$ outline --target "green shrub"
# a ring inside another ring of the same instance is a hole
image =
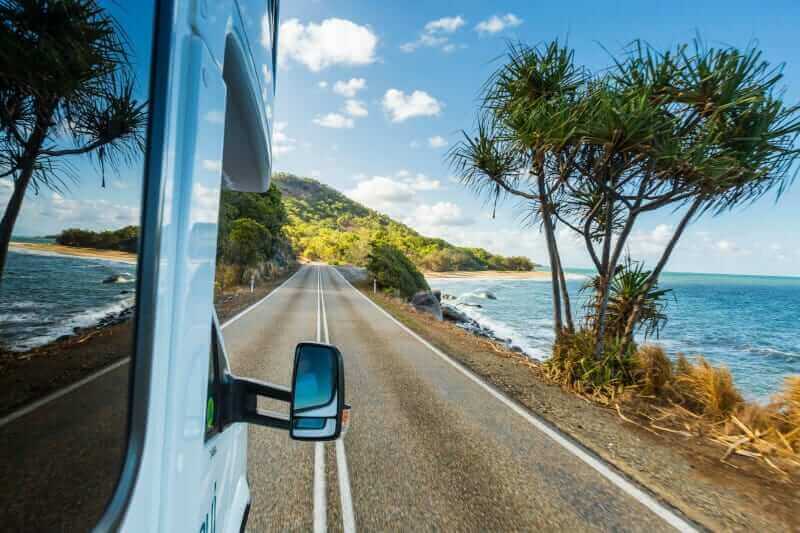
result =
[[[268,229],[263,225],[249,218],[243,218],[233,221],[230,227],[228,254],[232,263],[245,267],[255,267],[259,263],[268,259],[268,252],[272,247],[272,238]]]
[[[367,256],[367,270],[376,281],[381,288],[394,291],[406,298],[410,298],[419,291],[429,290],[429,287],[423,276],[412,262],[396,247],[385,242],[373,241],[370,245],[370,250]]]
[[[621,339],[607,339],[603,355],[598,359],[594,358],[595,340],[592,330],[580,330],[572,334],[564,333],[555,341],[552,356],[544,363],[548,376],[562,385],[578,392],[612,396],[623,391],[624,387],[635,383],[635,375],[637,363],[635,355],[636,347],[629,344],[627,349],[623,350]]]

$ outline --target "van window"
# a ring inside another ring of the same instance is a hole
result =
[[[0,60],[0,342],[0,529],[18,531],[87,531],[97,523],[115,488],[126,449],[130,374],[133,359],[138,276],[139,233],[147,127],[155,1],[92,0],[61,2],[32,2],[9,0],[0,5],[2,51]]]

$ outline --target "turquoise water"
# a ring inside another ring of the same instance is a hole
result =
[[[44,345],[64,335],[70,335],[78,328],[91,327],[104,318],[133,306],[136,300],[134,296],[136,265],[106,260],[66,256],[28,251],[11,251],[8,257],[3,282],[0,286],[0,348],[20,351]],[[46,239],[14,239],[23,242],[53,242]],[[116,283],[102,283],[111,276],[121,276]]]
[[[738,386],[748,398],[765,400],[779,388],[787,374],[800,374],[800,278],[669,273],[662,275],[661,286],[673,289],[674,300],[670,301],[667,311],[669,320],[658,339],[647,339],[662,345],[669,354],[703,355],[715,364],[723,364],[731,370]],[[553,342],[551,297],[549,281],[525,280],[440,280],[431,280],[431,286],[458,297],[457,304],[460,309],[522,349],[533,358],[546,359]],[[573,296],[573,308],[579,308],[582,300],[579,290],[586,278],[584,272],[572,271],[567,284]],[[481,297],[481,291],[488,291],[497,296],[496,301]],[[481,305],[480,309],[466,304]]]

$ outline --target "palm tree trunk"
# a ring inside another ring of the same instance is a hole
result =
[[[556,256],[558,260],[559,280],[563,301],[566,324],[568,332],[572,334],[575,330],[572,316],[570,298],[566,284],[564,270],[560,258],[560,253],[557,248],[557,242],[556,245]]]
[[[635,302],[627,321],[623,336],[624,340],[623,345],[623,350],[627,348],[632,341],[635,326],[638,320],[641,309],[641,299],[650,291],[657,281],[677,243],[686,227],[705,199],[704,197],[698,197],[692,204],[687,212],[681,220],[667,246],[658,262],[648,278],[640,294],[640,298]]]
[[[551,272],[551,282],[553,297],[554,332],[557,340],[561,335],[563,330],[559,281],[559,266],[558,253],[555,242],[553,222],[552,222],[549,199],[545,189],[545,182],[543,172],[539,171],[537,175],[539,194],[542,212],[543,225],[545,233]]]
[[[3,276],[12,234],[14,226],[19,215],[27,187],[30,182],[33,172],[33,165],[29,164],[22,172],[15,182],[13,192],[6,207],[0,226],[0,285],[2,284]]]
[[[599,360],[604,350],[605,341],[606,319],[609,297],[611,277],[614,275],[613,268],[610,264],[610,258],[611,242],[613,235],[612,227],[613,219],[613,210],[614,204],[613,200],[609,195],[606,214],[605,231],[601,264],[602,270],[599,274],[600,278],[599,290],[601,291],[599,307],[597,313],[595,328],[595,345],[594,356],[595,360]]]
[[[0,223],[0,286],[2,282],[10,243],[13,230],[21,209],[25,193],[34,173],[35,163],[46,137],[53,113],[51,105],[37,114],[37,120],[34,129],[25,145],[24,155],[21,159],[20,170],[14,184],[14,190],[5,209],[3,217]]]

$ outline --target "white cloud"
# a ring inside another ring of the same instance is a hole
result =
[[[217,110],[209,110],[204,116],[204,120],[210,123],[215,124],[224,124],[225,119],[225,115],[223,111]]]
[[[413,149],[416,149],[420,147],[420,145],[419,141],[415,140],[413,140],[409,142],[409,147]]]
[[[415,41],[407,42],[400,46],[401,50],[408,53],[412,52],[421,47],[441,48],[443,51],[448,52],[455,50],[456,46],[449,41],[449,37],[445,34],[452,34],[465,24],[465,20],[459,15],[454,17],[445,17],[428,22],[419,36]]]
[[[448,141],[441,136],[437,136],[429,137],[428,142],[429,146],[433,148],[439,148],[444,147],[448,145]]]
[[[421,193],[440,189],[441,181],[430,179],[422,173],[412,177],[408,170],[400,170],[395,174],[396,178],[385,176],[373,176],[369,178],[360,173],[353,178],[358,182],[355,188],[345,192],[350,198],[370,207],[401,219],[408,216],[414,204],[421,205]]]
[[[311,22],[305,25],[295,18],[282,22],[280,29],[279,63],[285,66],[290,59],[304,65],[315,73],[332,65],[347,65],[354,66],[372,64],[376,59],[375,54],[378,38],[369,27],[360,25],[348,20],[337,18],[324,19],[320,24]]]
[[[427,23],[424,28],[425,32],[430,33],[444,32],[445,33],[452,33],[465,24],[465,20],[460,16],[453,17],[444,17]]]
[[[313,178],[317,179],[321,176],[321,172],[318,170],[312,170],[311,173],[310,173]]]
[[[488,19],[480,22],[475,26],[476,31],[481,34],[495,34],[504,30],[507,28],[516,27],[522,24],[523,20],[511,13],[500,16],[494,15]]]
[[[338,113],[329,113],[315,118],[314,117],[313,122],[318,125],[324,127],[337,129],[348,128],[354,128],[354,120]]]
[[[353,98],[358,92],[366,87],[366,80],[363,78],[353,78],[345,82],[345,81],[336,81],[333,87],[334,92],[348,98]]]
[[[346,192],[346,195],[356,201],[378,210],[394,214],[397,204],[407,204],[413,201],[416,195],[416,191],[408,184],[404,182],[381,176],[376,176],[359,181],[355,188]]]
[[[218,160],[212,160],[206,159],[202,161],[202,166],[204,170],[212,172],[217,172],[217,173],[221,172],[222,168],[222,161]]]
[[[39,208],[38,213],[29,213],[35,216],[40,216],[52,222],[58,221],[61,227],[76,225],[86,229],[115,229],[128,225],[139,224],[139,206],[131,206],[112,203],[104,199],[83,199],[79,200],[65,197],[58,193],[52,193],[49,198],[45,196],[37,198]]]
[[[424,204],[418,206],[411,217],[407,219],[407,223],[424,227],[437,226],[465,226],[473,223],[475,221],[470,217],[465,215],[459,206],[451,202],[438,202],[432,205]]]
[[[432,116],[439,115],[443,106],[438,100],[422,90],[415,90],[407,96],[404,92],[397,89],[389,89],[385,94],[382,103],[384,109],[390,114],[393,122],[403,122],[409,118],[421,116]]]
[[[441,184],[439,180],[432,180],[428,178],[423,174],[418,174],[412,179],[406,179],[405,182],[409,184],[414,191],[425,191],[436,190],[440,188]]]
[[[366,107],[363,102],[352,99],[348,99],[345,104],[345,112],[353,117],[364,117],[368,115],[368,111]]]
[[[274,124],[272,136],[272,147],[273,155],[277,156],[291,151],[295,149],[296,139],[289,137],[285,131],[288,123],[279,121]]]
[[[318,82],[318,87],[322,89],[326,89],[328,86],[328,82],[326,81],[322,81]]]

